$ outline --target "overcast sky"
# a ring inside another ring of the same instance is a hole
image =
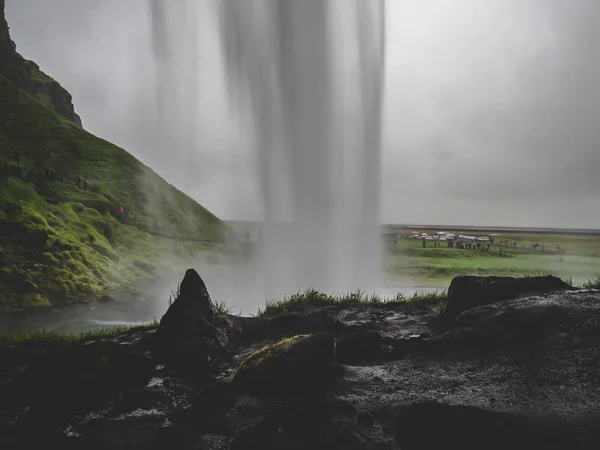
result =
[[[547,226],[600,228],[600,26],[600,0],[387,0],[387,46],[383,167],[383,218],[384,222],[480,225]],[[88,130],[123,147],[224,219],[253,218],[257,211],[252,162],[231,116],[223,79],[216,20],[208,3],[200,7],[199,48],[202,64],[198,79],[200,117],[197,132],[201,142],[192,155],[178,152],[178,148],[158,148],[147,135],[153,124],[146,113],[156,100],[152,90],[151,37],[148,11],[145,0],[7,0],[7,19],[20,53],[36,62],[72,93],[76,109]]]

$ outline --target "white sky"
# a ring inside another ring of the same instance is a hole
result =
[[[387,53],[383,165],[383,218],[384,222],[483,225],[548,226],[600,228],[600,53],[599,0],[387,0]],[[236,128],[228,112],[214,19],[206,4],[201,29],[203,63],[199,81],[202,117],[198,132],[202,136],[201,147],[193,155],[179,154],[176,149],[156,149],[144,133],[151,125],[146,112],[154,100],[151,89],[150,28],[146,5],[144,0],[7,0],[7,19],[20,53],[36,62],[73,94],[75,106],[88,130],[123,147],[224,219],[252,218],[257,210],[253,188],[255,180],[246,148],[236,140]]]

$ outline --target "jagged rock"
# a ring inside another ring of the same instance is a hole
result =
[[[468,276],[458,276],[453,279],[448,290],[448,301],[445,314],[454,317],[460,313],[476,306],[486,305],[524,295],[529,295],[574,289],[559,278],[549,275],[526,278],[521,278],[490,276],[486,277]]]
[[[336,341],[332,335],[323,333],[312,335],[300,335],[285,339],[275,344],[269,345],[252,354],[241,364],[234,378],[235,383],[262,394],[275,397],[300,397],[305,396],[312,397],[321,395],[330,384],[333,374],[332,368],[335,356]]]
[[[81,118],[75,113],[71,95],[56,81],[41,71],[37,64],[22,57],[17,51],[15,43],[11,39],[7,22],[5,16],[5,0],[0,0],[0,75],[8,80],[18,87],[52,108],[55,112],[81,126]]]
[[[216,310],[204,282],[194,269],[188,269],[180,285],[180,290],[179,294],[162,318],[155,336],[155,353],[166,362],[181,373],[196,376],[204,373],[215,360],[220,360],[227,357],[226,347],[233,331],[233,326],[230,319]]]

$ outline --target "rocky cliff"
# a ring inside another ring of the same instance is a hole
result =
[[[16,45],[11,39],[8,25],[5,15],[5,0],[0,0],[0,75],[22,90],[33,96],[62,116],[81,126],[81,120],[74,109],[71,95],[60,84],[40,70],[39,66],[33,62],[25,59],[17,52]]]

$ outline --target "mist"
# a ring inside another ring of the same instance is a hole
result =
[[[572,2],[467,0],[439,0],[428,2],[387,1],[386,95],[384,101],[382,159],[382,221],[388,223],[418,223],[570,227],[599,228],[600,212],[593,206],[600,190],[595,174],[600,166],[600,153],[595,149],[600,135],[594,119],[600,112],[600,71],[596,56],[600,38],[594,19],[600,6],[592,0]],[[145,0],[94,2],[90,0],[7,0],[7,16],[20,53],[36,61],[69,90],[87,129],[120,145],[224,219],[258,219],[260,215],[257,173],[249,143],[244,142],[229,103],[213,3],[199,2],[198,49],[202,56],[198,73],[199,121],[196,131],[202,143],[191,159],[189,149],[171,147],[167,153],[144,138],[144,131],[152,127],[153,79],[150,13]]]

